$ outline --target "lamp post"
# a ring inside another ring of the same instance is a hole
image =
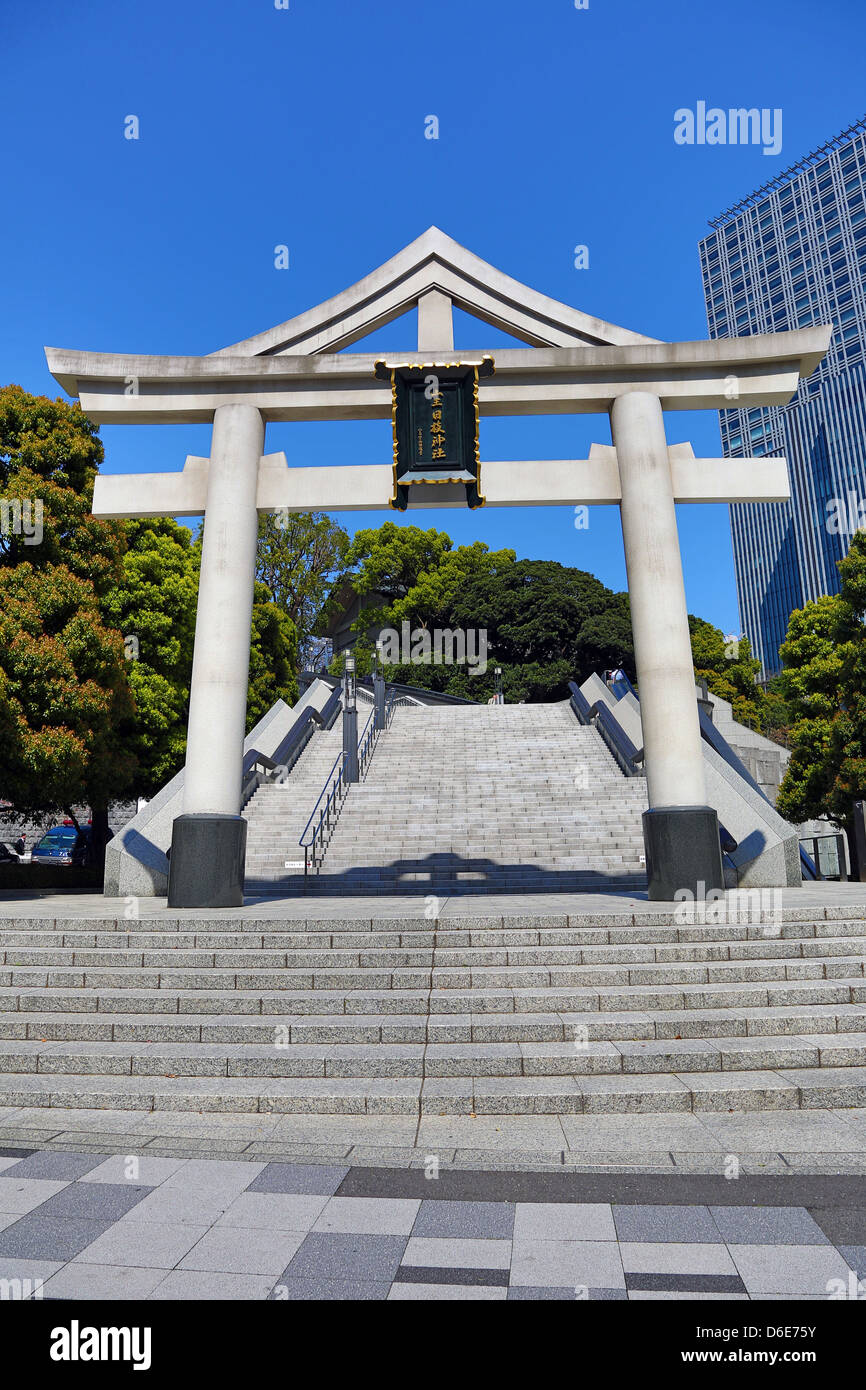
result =
[[[494,670],[495,703],[498,705],[504,704],[504,697],[502,687],[502,668],[498,665]]]
[[[343,715],[343,761],[345,782],[350,783],[359,781],[357,717],[356,669],[356,661],[354,655],[346,655],[344,666]]]

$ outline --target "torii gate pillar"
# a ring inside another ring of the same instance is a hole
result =
[[[611,428],[618,461],[621,490],[621,516],[643,734],[649,809],[643,817],[650,899],[671,901],[682,888],[702,899],[708,890],[724,888],[717,813],[706,804],[706,787],[685,594],[669,458],[661,402],[655,394],[633,390],[617,396],[611,408]]]
[[[242,906],[247,822],[240,814],[243,748],[245,730],[258,524],[256,501],[259,467],[264,441],[264,421],[257,407],[231,403],[215,410],[209,467],[188,724],[183,813],[174,820],[169,865],[168,903],[170,907]]]

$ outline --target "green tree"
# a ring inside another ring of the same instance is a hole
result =
[[[315,625],[330,588],[346,566],[349,543],[348,533],[324,513],[278,513],[260,517],[256,578],[268,587],[273,603],[287,614],[295,629],[301,658],[306,659]]]
[[[697,682],[705,679],[709,692],[731,703],[734,718],[757,727],[769,727],[779,712],[760,687],[756,685],[756,677],[760,670],[760,662],[752,657],[750,645],[746,637],[728,637],[718,628],[700,618],[689,615],[692,654]]]
[[[106,597],[103,606],[109,621],[123,635],[128,662],[128,680],[135,702],[135,718],[126,735],[139,763],[134,785],[138,795],[151,796],[184,766],[201,552],[200,538],[194,539],[189,529],[168,518],[126,521],[127,550],[124,556],[122,577]],[[251,728],[279,697],[293,704],[297,698],[297,638],[292,620],[272,602],[268,588],[256,583],[252,619],[247,728]]]
[[[17,385],[0,389],[0,502],[5,503],[0,530],[0,578],[3,584],[3,625],[0,646],[0,795],[13,801],[17,812],[43,819],[82,803],[90,804],[97,854],[108,837],[108,804],[131,791],[150,796],[179,770],[184,759],[201,548],[188,529],[169,519],[102,522],[91,515],[93,481],[104,454],[97,430],[77,406],[30,395]],[[248,728],[281,696],[292,703],[296,698],[297,639],[293,621],[273,603],[269,590],[257,583],[252,621]],[[89,656],[80,634],[90,631],[93,650]]]
[[[3,638],[0,642],[1,737],[5,746],[3,794],[13,801],[17,812],[41,818],[83,801],[91,805],[95,851],[99,859],[108,835],[108,803],[127,789],[135,764],[121,734],[132,713],[120,639],[105,626],[99,602],[120,576],[125,542],[122,524],[95,520],[90,514],[93,481],[104,454],[95,428],[78,406],[30,394],[14,384],[0,389],[0,495],[5,503],[0,538],[0,577],[3,587]]]
[[[779,793],[778,807],[783,815],[796,822],[824,815],[849,832],[852,826],[854,800],[866,798],[866,571],[866,532],[856,533],[847,556],[839,564],[841,593],[811,601],[791,614],[786,640],[779,651],[783,660],[782,685],[794,717],[792,757]]]
[[[298,698],[297,672],[298,662],[298,639],[296,629],[291,619],[281,607],[271,601],[270,592],[264,584],[256,583],[252,620],[252,634],[247,712],[247,732],[251,729],[279,698],[292,706]]]
[[[613,592],[590,573],[552,561],[521,560],[501,566],[468,582],[457,595],[452,610],[453,624],[461,627],[478,626],[487,628],[490,653],[486,682],[488,695],[493,689],[492,665],[499,664],[503,672],[503,687],[507,701],[554,701],[567,698],[569,680],[583,681],[589,674],[620,663],[629,675],[634,676],[633,645],[627,595]]]
[[[405,597],[416,584],[422,574],[437,567],[445,553],[452,549],[452,541],[446,533],[430,529],[425,531],[416,526],[401,526],[388,521],[378,528],[368,528],[357,531],[346,557],[346,568],[353,570],[352,581],[357,594],[377,592],[391,602]]]
[[[129,746],[135,752],[138,766],[134,788],[138,795],[149,797],[176,774],[184,760],[198,583],[199,553],[189,529],[166,517],[125,522],[127,545],[121,577],[104,598],[103,609],[112,626],[123,635],[127,664],[127,678],[135,704],[135,717],[128,732]]]
[[[351,580],[357,593],[382,593],[386,603],[375,615],[376,628],[426,628],[487,634],[487,672],[475,675],[470,666],[414,662],[386,667],[387,678],[482,701],[494,692],[494,665],[503,667],[503,685],[508,701],[565,699],[569,679],[582,679],[592,671],[620,661],[633,674],[633,652],[627,596],[613,593],[592,576],[551,561],[516,560],[513,550],[490,552],[482,541],[455,549],[446,533],[391,524],[357,533],[347,559],[358,567]],[[373,616],[368,608],[356,619],[358,669],[362,675],[370,669],[373,647],[367,635]],[[342,669],[338,660],[331,669]]]
[[[132,717],[132,704],[126,679],[123,645],[119,634],[105,626],[92,584],[75,576],[64,566],[49,565],[39,568],[23,563],[0,569],[0,738],[3,744],[4,793],[19,815],[73,814],[73,806],[83,800],[93,808],[96,835],[96,809],[106,807],[118,788],[128,785],[135,761],[124,736],[124,727]]]

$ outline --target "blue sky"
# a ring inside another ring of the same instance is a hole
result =
[[[281,11],[269,0],[173,0],[18,3],[5,0],[0,18],[3,64],[0,379],[56,396],[60,389],[47,372],[42,345],[122,352],[204,354],[285,320],[358,279],[434,223],[485,259],[544,293],[656,338],[706,337],[697,245],[713,216],[862,115],[866,6],[859,0],[729,0],[717,6],[688,0],[591,0],[583,11],[570,0],[449,0],[411,5],[402,0],[293,0]],[[616,589],[626,585],[617,509],[592,509],[590,530],[575,530],[570,508],[407,513],[405,522],[444,527],[458,543],[477,540],[588,569]],[[738,628],[727,508],[679,508],[688,607],[731,632]],[[585,457],[592,441],[610,442],[605,416],[482,420],[482,458]],[[703,100],[710,106],[782,108],[784,141],[776,157],[755,146],[680,146],[673,139],[674,111]],[[268,449],[284,449],[291,463],[383,462],[391,457],[388,422],[270,426]],[[186,453],[209,453],[209,427],[103,427],[107,472],[180,469]],[[691,439],[699,456],[720,454],[717,417],[708,412],[668,414],[669,439]],[[457,347],[497,347],[505,338],[458,315]],[[375,343],[387,349],[413,347],[415,324],[408,318],[388,326]],[[395,514],[340,514],[350,531]],[[290,270],[274,269],[274,246],[290,247]],[[124,140],[124,119],[139,116],[140,140]],[[424,139],[425,116],[439,117],[439,141]],[[577,244],[589,247],[589,269],[573,268]]]

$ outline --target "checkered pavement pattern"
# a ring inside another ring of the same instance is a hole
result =
[[[464,1174],[466,1195],[460,1198],[461,1174],[450,1174],[447,1184],[402,1170],[115,1155],[7,1148],[0,1151],[0,1297],[28,1296],[62,1300],[442,1300],[574,1300],[866,1298],[866,1206],[746,1205],[723,1204],[669,1203],[652,1175],[623,1185],[623,1201],[566,1200],[546,1174]],[[517,1199],[501,1200],[509,1188]]]

